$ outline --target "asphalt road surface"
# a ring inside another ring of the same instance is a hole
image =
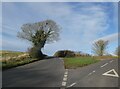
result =
[[[63,87],[63,86],[67,88],[76,87],[118,87],[118,80],[119,76],[118,71],[118,61],[117,59],[113,59],[105,60],[99,62],[85,67],[74,69],[64,69],[63,61],[61,59],[57,58],[53,58],[51,59],[47,59],[39,61],[29,64],[11,69],[7,70],[2,73],[3,75],[2,80],[3,84],[3,87]]]
[[[7,70],[2,73],[2,81],[3,79],[2,84],[3,86],[1,87],[61,87],[61,84],[63,77],[65,69],[64,70],[63,61],[61,59],[55,58],[51,58],[53,59],[47,59],[39,61],[22,66]]]
[[[93,64],[82,68],[80,68],[73,70],[69,70],[69,74],[68,78],[67,85],[68,88],[73,87],[118,87],[119,85],[118,86],[118,81],[119,75],[117,75],[118,73],[118,60],[116,59],[112,59],[108,60],[104,60],[98,63]],[[120,60],[119,61],[120,63]]]

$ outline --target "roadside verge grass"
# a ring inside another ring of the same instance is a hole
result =
[[[0,68],[1,66],[3,71],[4,70],[19,66],[31,63],[35,61],[38,61],[40,59],[34,59],[29,57],[31,56],[27,55],[29,54],[25,52],[21,52],[9,51],[2,51],[4,50],[0,51],[0,57],[1,55],[0,60]]]
[[[92,57],[73,57],[69,58],[63,58],[64,62],[64,65],[66,69],[72,69],[85,66],[95,63],[101,61],[99,60],[98,60]]]
[[[5,61],[2,61],[2,70],[6,70],[11,68],[23,65],[31,63],[35,61],[38,61],[38,59],[33,59],[27,58],[23,60],[16,60],[12,59],[8,61],[9,60]]]

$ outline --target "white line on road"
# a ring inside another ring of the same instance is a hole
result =
[[[109,62],[112,63],[114,61],[112,60]]]
[[[63,81],[67,81],[67,77],[66,79],[64,76]]]
[[[108,71],[103,74],[102,75],[115,77],[119,77],[119,76],[115,70],[116,69],[112,69]],[[110,74],[110,72],[113,72],[115,74]]]
[[[69,75],[64,75],[64,78],[68,76]]]
[[[71,87],[75,85],[77,83],[72,83],[72,84],[67,87]]]
[[[92,73],[92,72],[88,74],[89,75],[93,74]]]
[[[62,83],[62,85],[61,89],[65,89],[65,88],[67,84],[68,71],[68,69],[66,69],[64,75]]]
[[[105,63],[105,64],[101,66],[101,68],[107,65],[109,63]]]
[[[66,82],[62,82],[62,86],[66,86],[67,83]]]
[[[69,72],[65,72],[65,75],[69,74],[67,73]]]
[[[90,73],[87,75],[90,75],[96,72],[95,70]]]

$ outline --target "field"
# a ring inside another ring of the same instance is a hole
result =
[[[3,70],[10,69],[8,68],[16,67],[22,65],[23,65],[36,61],[38,61],[38,59],[34,59],[30,58],[27,52],[22,52],[8,51],[0,51],[0,68],[1,66]],[[100,61],[101,60],[113,58],[117,58],[116,57],[108,56],[100,56],[102,57],[96,56],[92,57],[88,56],[84,56],[82,57],[75,57],[67,58],[63,58],[64,62],[65,69],[66,68],[70,69],[74,68],[86,66]]]
[[[86,66],[100,61],[101,60],[98,60],[92,57],[75,57],[71,58],[65,58],[63,59],[64,61],[65,68],[70,69],[80,67]]]
[[[37,61],[39,59],[31,59],[28,54],[29,53],[24,52],[20,52],[10,51],[0,51],[0,57],[1,55],[0,63],[0,67],[2,64],[2,69],[5,70],[10,68],[15,67],[22,65],[24,65],[30,63],[34,61]]]
[[[2,56],[2,58],[11,57],[20,56],[18,55],[24,54],[24,52],[20,52],[12,51],[8,51],[2,50],[4,51],[0,51],[0,56]]]

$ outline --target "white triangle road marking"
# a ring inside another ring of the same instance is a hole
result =
[[[115,77],[119,77],[119,76],[115,70],[113,69],[111,70],[110,70],[102,74],[103,75]],[[114,74],[109,74],[110,72],[114,72]]]

